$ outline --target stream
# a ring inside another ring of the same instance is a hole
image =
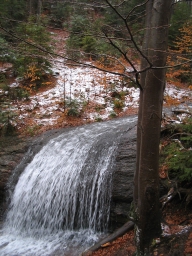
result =
[[[130,117],[73,128],[53,138],[47,142],[26,167],[20,176],[11,197],[11,201],[6,219],[0,232],[0,255],[5,256],[29,256],[78,255],[106,235],[109,221],[112,171],[115,155],[121,136],[136,119],[135,117]]]

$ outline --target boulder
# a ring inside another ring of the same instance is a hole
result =
[[[17,165],[21,160],[27,151],[28,148],[31,140],[27,139],[20,138],[16,136],[8,136],[4,137],[1,137],[0,144],[0,220],[2,220],[3,215],[6,209],[5,196],[5,195],[7,191],[7,184],[13,171]]]
[[[136,125],[132,124],[128,129],[121,134],[117,150],[113,167],[112,189],[112,193],[110,213],[110,230],[112,231],[127,222],[129,209],[133,198],[133,180],[136,158]],[[8,193],[7,188],[7,184],[9,181],[9,192],[11,194],[21,174],[25,167],[32,159],[35,154],[52,138],[58,135],[64,131],[62,130],[55,130],[46,132],[42,135],[36,138],[26,139],[16,137],[5,137],[1,143],[0,152],[0,214],[1,220],[7,206],[5,202],[5,194]],[[106,143],[106,140],[114,140],[110,135],[107,139],[102,138],[99,144]],[[66,131],[72,128],[67,128]],[[14,176],[12,174],[14,169]]]
[[[128,214],[130,209],[130,205],[133,199],[133,183],[134,173],[136,165],[136,125],[130,130],[123,134],[119,143],[115,161],[114,169],[113,173],[112,192],[110,215],[110,229],[114,230],[115,229],[121,226],[128,221]]]

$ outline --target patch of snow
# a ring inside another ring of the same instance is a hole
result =
[[[184,97],[186,97],[186,90],[178,88],[172,85],[168,84],[167,85],[165,91],[165,95],[166,95],[172,98],[180,100],[181,99]]]
[[[70,101],[74,99],[80,104],[80,106],[89,102],[96,106],[97,105],[102,106],[102,111],[98,112],[93,108],[84,115],[86,119],[94,120],[98,118],[104,120],[109,118],[110,114],[114,112],[114,106],[113,102],[114,98],[111,97],[111,93],[115,91],[120,92],[124,91],[126,96],[124,98],[124,107],[121,111],[126,111],[130,108],[138,108],[139,102],[139,96],[140,92],[138,88],[129,88],[122,83],[122,79],[118,76],[87,67],[68,67],[61,58],[53,59],[54,65],[52,71],[55,75],[57,79],[56,85],[44,92],[39,92],[34,96],[30,96],[30,102],[23,101],[19,106],[18,113],[20,121],[21,120],[31,116],[33,113],[33,120],[35,120],[38,125],[52,125],[56,124],[59,117],[64,111],[64,99]],[[187,97],[186,90],[176,88],[172,85],[168,84],[165,90],[165,95],[174,98],[181,99]],[[16,87],[22,78],[18,78],[15,82],[10,85],[12,87]],[[131,72],[131,68],[126,69]],[[14,108],[18,108],[16,104]]]
[[[20,84],[16,81],[17,82],[14,82],[8,86],[12,88],[20,86],[18,85]]]

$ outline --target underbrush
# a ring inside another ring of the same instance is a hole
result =
[[[160,176],[162,180],[163,185],[170,191],[171,190],[171,194],[174,195],[179,194],[179,196],[184,198],[187,204],[192,202],[191,190],[192,186],[192,118],[186,118],[182,124],[178,124],[172,125],[168,127],[164,131],[164,136],[161,142],[160,163]]]

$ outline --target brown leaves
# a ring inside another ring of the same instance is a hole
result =
[[[191,44],[192,40],[192,22],[188,22],[180,29],[181,35],[181,36],[175,40],[174,45],[174,49],[171,49],[169,53],[171,53],[170,54],[167,60],[168,65],[171,66],[180,65],[176,67],[169,69],[167,73],[167,79],[175,84],[177,82],[181,82],[183,83],[190,82],[191,70],[191,64],[190,62],[192,50]]]
[[[159,170],[159,176],[161,179],[165,179],[168,178],[168,166],[166,165],[162,165]]]
[[[40,78],[37,74],[40,70],[36,67],[37,66],[33,64],[29,66],[26,73],[24,74],[24,78],[27,80],[29,80],[28,87],[26,88],[30,91],[33,87],[36,87],[37,80],[40,80]]]
[[[113,242],[104,244],[101,249],[97,251],[92,253],[92,256],[131,256],[135,252],[136,248],[134,244],[134,231],[127,232],[124,236],[120,237],[114,241]]]
[[[192,41],[192,22],[189,22],[189,21],[180,29],[181,35],[181,37],[177,38],[176,42],[176,46],[177,46],[179,52],[182,53],[192,53],[191,43]]]
[[[192,255],[192,232],[189,236],[185,246],[185,251],[184,252],[185,254],[183,255]]]

